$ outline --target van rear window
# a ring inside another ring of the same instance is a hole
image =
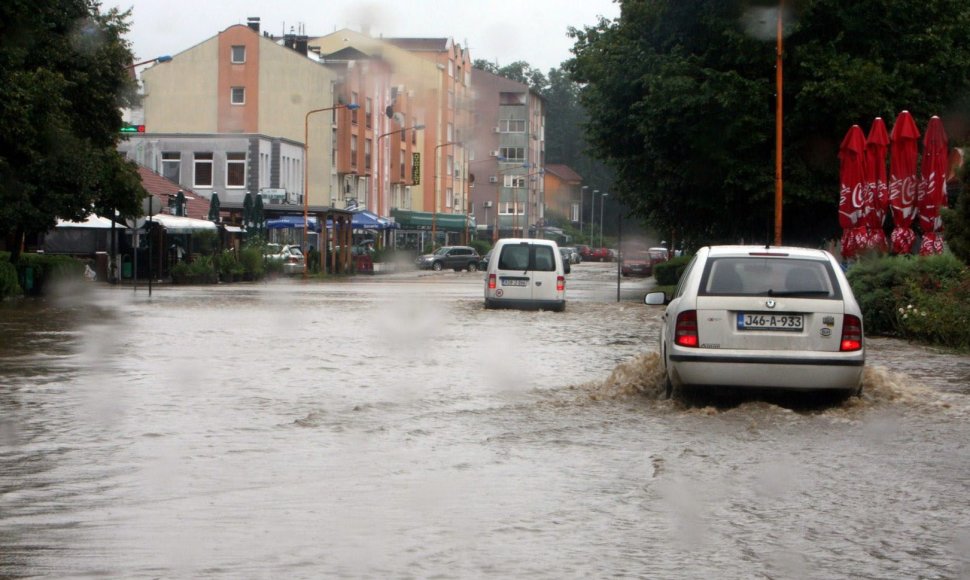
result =
[[[535,271],[556,271],[556,264],[553,247],[546,245],[520,244],[511,244],[503,247],[497,267],[502,270]]]

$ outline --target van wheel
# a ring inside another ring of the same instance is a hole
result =
[[[467,268],[469,272],[476,272],[478,269],[477,263],[473,262],[468,263],[468,268]]]
[[[439,262],[434,262],[431,268],[435,271],[441,271],[442,269],[442,264]]]

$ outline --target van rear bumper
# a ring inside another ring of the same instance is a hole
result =
[[[485,309],[498,309],[502,308],[528,310],[548,310],[562,312],[565,308],[565,300],[509,299],[485,298]]]

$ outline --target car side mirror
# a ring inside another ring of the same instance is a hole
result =
[[[644,303],[647,305],[664,305],[668,303],[665,292],[652,292],[647,294],[644,299]]]

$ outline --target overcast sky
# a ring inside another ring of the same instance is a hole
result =
[[[619,16],[619,6],[611,0],[456,0],[450,3],[439,0],[152,0],[102,0],[103,8],[132,9],[130,38],[137,61],[164,55],[175,55],[235,24],[245,24],[248,17],[260,17],[262,29],[277,35],[302,25],[307,35],[321,36],[342,28],[360,29],[368,24],[372,36],[427,37],[451,37],[459,44],[470,49],[472,59],[485,59],[503,66],[522,59],[545,73],[572,56],[569,51],[574,42],[566,36],[568,26],[579,27],[596,24],[599,15],[611,19]]]

